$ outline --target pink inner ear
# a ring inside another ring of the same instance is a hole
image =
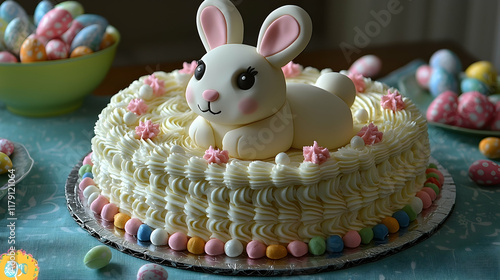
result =
[[[211,49],[213,49],[219,46],[227,43],[227,26],[225,18],[223,14],[217,7],[213,6],[209,6],[204,9],[201,14],[200,17],[201,24],[208,43]]]
[[[290,46],[298,37],[300,33],[300,27],[296,19],[289,15],[285,15],[280,17],[270,24],[266,30],[261,42],[260,46],[259,53],[265,57],[271,56],[284,50]]]

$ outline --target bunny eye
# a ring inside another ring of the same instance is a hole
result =
[[[203,76],[205,72],[205,67],[206,69],[205,63],[201,60],[198,61],[198,66],[196,68],[194,72],[194,75],[197,80],[200,80]]]
[[[248,67],[248,69],[244,72],[238,75],[237,80],[237,84],[239,88],[243,90],[247,90],[249,89],[254,85],[255,81],[255,77],[258,72],[254,69],[256,68]]]

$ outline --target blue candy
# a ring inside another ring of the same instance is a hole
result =
[[[82,179],[87,178],[85,177],[90,177],[92,180],[94,178],[92,173],[91,172],[87,172],[83,174]]]
[[[395,218],[398,222],[400,227],[403,228],[408,227],[410,222],[410,219],[408,215],[405,211],[401,210],[399,210],[393,214],[393,218]]]
[[[343,251],[344,247],[343,239],[338,235],[330,235],[326,240],[326,251],[330,253],[338,253]]]
[[[137,239],[140,241],[145,242],[149,242],[151,237],[152,229],[146,224],[141,224],[138,230],[137,235]]]
[[[383,224],[377,224],[377,225],[373,227],[374,239],[374,240],[383,241],[388,236],[389,232],[387,226],[386,226]]]

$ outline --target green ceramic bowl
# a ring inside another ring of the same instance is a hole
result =
[[[45,117],[68,113],[78,108],[83,102],[84,98],[95,90],[104,79],[111,66],[115,56],[117,46],[120,40],[120,33],[113,27],[108,25],[108,30],[115,38],[115,43],[107,48],[85,56],[61,60],[30,63],[0,63],[0,101],[5,103],[8,110],[19,115],[34,117]]]

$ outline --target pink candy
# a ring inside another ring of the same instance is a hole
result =
[[[89,177],[84,178],[79,184],[79,188],[82,192],[86,188],[91,185],[95,185],[95,183],[93,179]]]
[[[266,254],[266,246],[262,243],[258,241],[254,240],[247,244],[246,250],[249,258],[254,259],[258,259],[264,257]]]
[[[109,204],[109,200],[105,197],[102,195],[100,195],[91,203],[90,208],[93,212],[99,215],[101,214],[103,207],[107,204]]]
[[[8,156],[9,156],[13,153],[14,149],[14,146],[12,142],[6,139],[0,139],[0,151]]]
[[[210,240],[206,242],[204,249],[207,255],[213,256],[220,255],[224,254],[224,244],[221,240],[217,239],[210,239]]]
[[[307,244],[301,241],[296,241],[298,240],[290,242],[287,246],[287,249],[290,254],[295,257],[301,257],[307,254],[309,249]]]
[[[101,216],[105,221],[109,221],[110,222],[114,221],[114,216],[119,212],[119,208],[114,204],[113,203],[109,203],[109,204],[104,205],[101,211]]]
[[[188,238],[186,234],[179,232],[175,232],[177,233],[172,234],[169,239],[168,242],[169,247],[173,250],[178,251],[182,251],[187,249],[187,246]]]
[[[462,126],[467,128],[478,129],[484,128],[489,121],[493,115],[495,110],[494,105],[490,102],[486,96],[478,92],[472,91],[474,92],[467,92],[460,95],[458,103],[458,112],[463,120]]]
[[[473,181],[479,185],[492,186],[500,184],[500,166],[496,163],[492,161],[488,160],[476,160],[469,168],[469,176]]]
[[[125,225],[125,232],[129,234],[134,236],[137,235],[138,230],[141,224],[143,223],[137,218],[132,218],[128,220]]]
[[[343,238],[342,238],[344,242],[344,246],[347,248],[355,248],[361,245],[361,237],[357,231],[351,230],[346,233]]]

